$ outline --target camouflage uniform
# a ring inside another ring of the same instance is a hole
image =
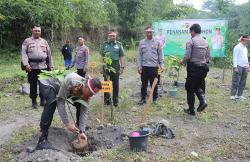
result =
[[[119,86],[120,65],[120,63],[119,61],[122,56],[124,56],[124,50],[122,44],[119,42],[118,41],[112,42],[106,41],[108,42],[104,42],[102,46],[101,45],[100,53],[103,57],[106,53],[107,54],[111,57],[112,61],[112,65],[111,65],[115,70],[115,74],[114,72],[110,72],[104,71],[104,79],[107,80],[108,78],[112,81],[113,87],[113,104],[116,105],[118,104]],[[109,93],[105,93],[104,95],[104,99],[106,104],[109,104],[110,95]]]

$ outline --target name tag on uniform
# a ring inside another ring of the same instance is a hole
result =
[[[115,49],[119,49],[119,46],[117,45],[114,46]]]

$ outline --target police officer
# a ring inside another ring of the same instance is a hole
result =
[[[186,52],[181,64],[187,64],[187,76],[186,81],[185,88],[187,92],[187,102],[189,107],[185,112],[191,115],[195,115],[195,110],[194,106],[195,102],[195,94],[196,94],[198,98],[200,103],[197,109],[197,112],[200,112],[204,110],[207,106],[207,104],[205,98],[205,78],[207,75],[208,70],[209,72],[208,61],[211,59],[209,45],[208,47],[208,42],[200,35],[201,31],[201,28],[199,24],[194,24],[190,27],[191,39],[187,42],[186,47]]]
[[[75,66],[77,70],[77,74],[83,77],[85,77],[87,70],[88,66],[89,54],[89,49],[85,44],[86,38],[81,36],[78,39],[78,45],[75,50],[76,54],[75,53],[74,59],[72,65],[72,67]]]
[[[36,149],[55,149],[50,143],[48,139],[49,128],[52,122],[54,113],[57,106],[59,116],[67,129],[78,134],[79,139],[87,139],[85,132],[86,125],[87,119],[87,112],[88,114],[87,107],[80,105],[74,107],[79,107],[80,113],[75,115],[77,115],[77,121],[76,125],[69,120],[68,114],[66,110],[65,103],[66,102],[63,98],[67,99],[68,97],[73,96],[75,100],[83,100],[89,102],[90,98],[98,92],[102,88],[100,80],[97,78],[89,78],[87,79],[82,77],[75,73],[71,73],[66,76],[64,81],[60,82],[56,79],[53,78],[45,80],[40,80],[41,84],[42,90],[41,92],[46,99],[46,101],[43,112],[41,116],[40,125],[41,132]],[[57,102],[55,102],[56,97],[58,97]]]
[[[22,45],[22,49],[21,53],[22,57],[22,62],[25,67],[25,70],[28,74],[28,81],[30,84],[30,97],[32,101],[32,106],[33,108],[37,108],[37,104],[36,100],[37,96],[37,89],[38,75],[40,74],[41,70],[51,70],[53,67],[52,57],[50,48],[46,40],[40,37],[41,35],[41,27],[38,25],[34,25],[32,29],[32,37],[25,39]],[[43,106],[44,104],[44,100],[41,94],[42,93],[39,94],[40,98],[40,105]]]
[[[100,70],[100,71],[104,76],[104,80],[107,80],[108,78],[112,81],[113,87],[113,97],[112,95],[113,100],[113,104],[116,108],[118,106],[118,102],[119,86],[119,75],[123,73],[125,61],[124,56],[124,50],[122,44],[116,40],[117,36],[117,34],[115,30],[112,30],[108,32],[108,41],[104,42],[100,49],[100,53],[102,56],[101,62],[103,65],[103,58],[106,55],[110,56],[112,60],[112,63],[111,68],[112,66],[115,70],[115,72],[108,72],[106,69],[105,72],[102,66]],[[110,105],[110,95],[109,93],[105,93],[104,96],[104,101],[106,105]]]
[[[141,76],[141,80],[142,84],[141,89],[141,99],[139,103],[141,105],[146,103],[147,90],[148,82],[149,80],[151,87],[152,85],[155,77],[156,78],[158,74],[157,69],[163,70],[163,55],[161,46],[160,42],[153,38],[153,31],[152,27],[147,27],[146,30],[146,38],[140,41],[138,50],[137,64],[138,68],[138,72]],[[158,90],[157,85],[154,90],[153,97],[153,101],[155,104],[158,97]]]

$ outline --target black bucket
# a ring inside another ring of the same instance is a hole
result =
[[[136,151],[147,151],[148,139],[149,132],[147,131],[135,131],[140,134],[138,135],[140,136],[132,136],[132,133],[135,133],[133,132],[129,133],[128,138],[129,138],[130,148],[131,150]]]

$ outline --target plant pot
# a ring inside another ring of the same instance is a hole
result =
[[[185,86],[185,82],[183,81],[176,81],[176,86],[179,87],[184,87]]]
[[[172,97],[176,97],[177,95],[178,90],[176,89],[172,89],[168,90],[169,95]]]
[[[141,131],[137,131],[129,133],[129,135],[128,136],[130,145],[130,149],[134,151],[147,151],[148,139],[149,132],[147,131],[143,131],[143,130]],[[137,134],[135,137],[134,134]]]

